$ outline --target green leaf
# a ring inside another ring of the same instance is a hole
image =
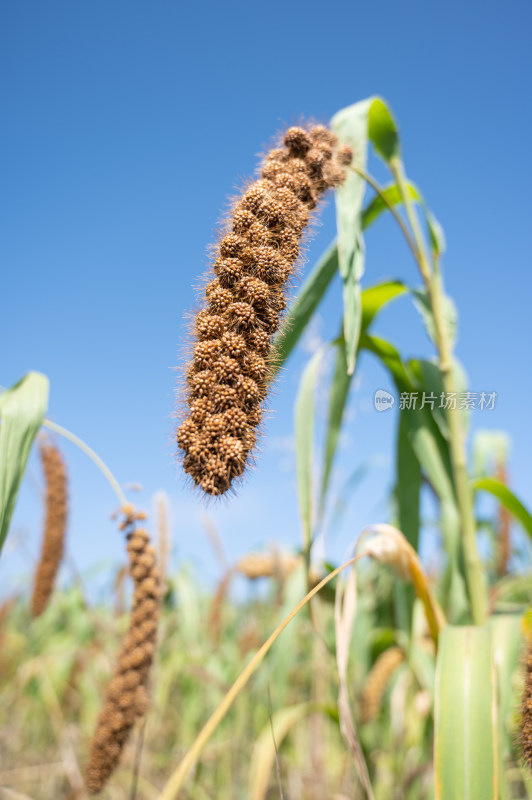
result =
[[[445,584],[448,609],[454,618],[460,619],[464,611],[468,606],[464,581],[459,565],[460,547],[460,520],[454,488],[451,463],[448,444],[442,435],[429,409],[426,405],[423,409],[403,407],[400,412],[404,417],[405,427],[415,454],[430,483],[440,500],[442,532],[446,551],[449,561]],[[388,342],[368,333],[361,335],[361,347],[375,354],[390,372],[400,398],[401,394],[419,393],[420,387],[394,346]]]
[[[441,499],[454,500],[451,464],[447,445],[432,416],[430,409],[426,406],[422,409],[403,408],[402,412],[410,439],[415,452],[431,483]],[[395,347],[388,342],[366,332],[361,340],[361,346],[375,354],[389,371],[399,393],[419,393],[419,388]]]
[[[15,505],[18,492],[24,473],[31,446],[43,421],[47,406],[49,385],[47,377],[37,372],[30,372],[20,382],[0,395],[0,552],[5,540]]]
[[[440,256],[445,252],[446,246],[445,234],[442,226],[433,213],[429,210],[424,201],[420,199],[422,210],[423,210],[429,233],[429,237],[432,251],[435,256]]]
[[[400,414],[397,438],[397,479],[395,492],[398,514],[399,528],[413,548],[417,551],[418,547],[420,520],[420,495],[422,476],[420,464],[411,444],[406,425],[405,416]]]
[[[275,372],[279,370],[293,350],[305,328],[323,297],[338,269],[338,252],[335,240],[320,259],[315,267],[304,283],[283,322],[281,329],[274,342],[273,346],[275,354],[273,360]]]
[[[497,767],[498,761],[496,711],[496,689],[492,655],[490,631],[488,627],[447,626],[440,635],[436,673],[435,729],[435,800],[497,800]]]
[[[413,289],[412,293],[414,304],[420,313],[422,317],[427,333],[432,342],[436,343],[434,319],[431,306],[425,289]],[[455,305],[451,298],[442,292],[440,292],[443,316],[444,321],[451,346],[456,342],[458,312]]]
[[[324,461],[320,499],[320,516],[322,515],[333,462],[335,455],[352,378],[347,369],[347,357],[344,338],[340,337],[336,344],[337,348],[335,367],[331,384]],[[406,288],[400,281],[388,281],[369,288],[363,291],[361,296],[362,304],[362,332],[366,331],[373,321],[377,313],[390,301],[406,292]]]
[[[344,336],[346,344],[347,370],[350,375],[354,373],[358,348],[358,343],[360,335],[361,317],[361,290],[359,280],[353,271],[346,278],[343,285],[344,329]],[[361,248],[357,253],[356,263],[363,263],[363,256]]]
[[[531,539],[532,537],[532,517],[529,511],[517,496],[502,482],[492,477],[482,477],[473,481],[473,488],[475,491],[482,490],[488,492],[498,499],[505,508],[512,513],[521,524]]]
[[[513,744],[516,732],[515,727],[512,723],[515,718],[515,710],[518,706],[518,700],[516,696],[516,688],[515,675],[519,667],[523,643],[522,612],[510,614],[496,614],[490,618],[489,624],[491,628],[494,662],[497,676],[498,696],[498,715],[501,738],[501,757],[506,760],[511,758],[514,751]]]
[[[310,548],[313,536],[312,491],[312,473],[314,430],[314,394],[319,368],[324,352],[324,348],[319,349],[305,367],[301,378],[295,406],[295,432],[296,466],[300,507],[303,526],[304,538],[306,549]]]
[[[367,331],[377,313],[392,300],[407,292],[407,288],[401,281],[386,281],[364,289],[362,293],[362,332]]]
[[[362,235],[362,206],[367,182],[356,171],[347,169],[347,179],[337,189],[335,195],[336,200],[339,262],[339,269],[343,284],[344,332],[348,373],[353,374],[361,325],[361,303],[360,280],[364,271],[364,247]],[[365,171],[367,156],[368,128],[368,113],[373,101],[373,97],[343,109],[334,116],[331,122],[331,128],[336,134],[340,142],[351,145],[357,166]]]
[[[281,743],[295,725],[315,711],[320,710],[316,704],[311,702],[305,702],[300,704],[279,709],[272,716],[270,721],[264,728],[255,744],[251,760],[250,773],[250,800],[264,800],[267,796],[271,773],[276,757],[276,748],[280,747]]]
[[[397,434],[395,502],[397,510],[398,526],[411,546],[418,552],[420,520],[420,503],[422,479],[422,473],[420,464],[411,444],[405,422],[404,415],[400,414]],[[394,592],[397,624],[403,630],[407,632],[411,631],[415,593],[412,586],[395,579]]]
[[[457,360],[453,360],[453,374],[457,395],[455,399],[455,409],[447,409],[440,407],[442,400],[442,393],[444,404],[446,399],[442,375],[438,363],[435,361],[411,359],[408,363],[420,386],[421,390],[419,402],[423,403],[423,392],[425,392],[425,400],[443,436],[449,441],[450,437],[448,419],[448,413],[459,413],[464,435],[468,434],[469,412],[466,408],[461,409],[459,395],[467,390],[467,379],[463,367]],[[435,398],[433,410],[431,406],[433,396]]]
[[[336,451],[352,377],[347,370],[345,339],[341,336],[336,345],[336,358],[334,371],[330,389],[328,416],[323,470],[319,509],[319,516],[322,517],[324,506],[332,465]]]
[[[377,153],[387,162],[400,155],[399,137],[396,124],[388,107],[384,101],[379,98],[375,98],[371,104],[368,115],[368,131],[369,137],[374,146]]]
[[[383,189],[382,193],[388,202],[388,205],[380,194],[376,194],[364,209],[362,213],[362,228],[366,229],[385,211],[389,209],[389,205],[394,206],[402,204],[402,197],[396,184],[393,183]],[[409,199],[420,202],[422,199],[418,189],[413,183],[406,181],[406,188]]]

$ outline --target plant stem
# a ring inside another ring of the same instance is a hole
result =
[[[415,244],[411,237],[406,225],[394,206],[389,200],[382,188],[374,178],[363,169],[352,163],[349,167],[367,182],[381,198],[384,203],[392,214],[397,222],[408,244],[415,259],[417,260],[417,249]]]
[[[127,500],[123,491],[118,482],[111,471],[99,456],[82,439],[63,427],[45,418],[42,425],[59,434],[73,443],[87,455],[100,470],[109,483],[116,495],[121,506],[127,505]]]
[[[464,436],[459,415],[451,409],[448,415],[449,436],[453,474],[462,529],[462,539],[466,576],[474,624],[483,625],[486,615],[486,601],[482,568],[476,546],[476,527],[473,512],[472,497],[466,463]],[[437,268],[432,273],[425,251],[424,240],[416,213],[408,194],[403,165],[399,158],[394,158],[390,163],[391,170],[401,195],[415,240],[416,256],[434,318],[435,336],[444,391],[456,395],[456,387],[452,367],[452,347],[444,321],[441,279]]]

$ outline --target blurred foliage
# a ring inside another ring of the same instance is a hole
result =
[[[86,605],[78,585],[56,593],[49,608],[39,619],[31,619],[26,597],[4,601],[0,631],[0,786],[47,800],[85,796],[79,778],[107,683],[110,679],[120,637],[127,628],[127,613],[116,613],[116,597],[107,607]],[[257,768],[271,740],[270,719],[281,711],[311,702],[307,715],[291,724],[278,750],[279,767],[284,795],[312,798],[340,795],[361,797],[355,769],[338,730],[333,603],[320,599],[318,609],[323,639],[317,640],[309,616],[301,613],[291,624],[220,725],[182,796],[189,798],[249,798]],[[205,594],[187,568],[171,577],[160,629],[158,653],[151,681],[152,705],[146,719],[137,798],[155,798],[171,770],[253,652],[305,592],[303,567],[286,579],[259,579],[260,587],[250,581],[246,599]],[[429,798],[430,758],[431,702],[425,697],[427,689],[411,669],[402,666],[383,689],[383,711],[360,732],[378,797]],[[356,708],[361,706],[366,678],[379,654],[397,641],[393,629],[393,577],[370,563],[360,573],[359,602],[353,634],[349,666],[349,685]],[[129,797],[140,732],[140,723],[124,754],[120,767],[101,796],[110,800]],[[433,672],[433,649],[425,632],[419,641]],[[269,775],[268,797],[279,797],[274,768]],[[213,629],[212,603],[221,604],[217,617],[221,630]],[[407,707],[416,702],[423,713],[413,716]],[[114,580],[113,594],[121,591]],[[388,703],[393,693],[393,713]]]

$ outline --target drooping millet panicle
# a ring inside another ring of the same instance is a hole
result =
[[[121,752],[136,719],[145,713],[148,703],[146,685],[155,650],[161,595],[161,580],[155,557],[155,551],[150,542],[147,532],[134,524],[138,518],[128,506],[126,510],[126,519],[120,527],[127,531],[127,548],[129,556],[130,574],[134,583],[133,604],[129,629],[122,643],[114,676],[107,689],[105,703],[98,720],[97,726],[90,745],[89,761],[86,770],[85,781],[89,794],[99,793],[117,765]]]
[[[497,515],[497,528],[496,543],[497,547],[496,560],[496,571],[498,576],[501,577],[508,573],[508,566],[511,554],[511,515],[505,506],[499,504]],[[504,462],[500,462],[497,466],[496,477],[502,484],[507,485],[508,479]]]
[[[40,446],[40,455],[44,473],[46,486],[45,501],[45,517],[44,532],[39,562],[35,572],[31,606],[32,616],[38,616],[43,612],[49,601],[63,554],[68,508],[68,493],[66,467],[60,452],[55,445],[43,442]]]
[[[241,558],[235,566],[235,570],[249,579],[253,580],[264,577],[274,577],[287,578],[302,562],[302,557],[297,555],[273,552],[274,553],[249,553]]]
[[[218,585],[217,590],[212,600],[208,616],[208,627],[213,647],[218,648],[220,644],[222,631],[222,615],[223,609],[233,575],[233,570],[228,568]]]
[[[524,668],[525,668],[524,685],[521,703],[520,744],[523,756],[527,764],[529,769],[532,769],[532,637],[529,633]]]
[[[398,666],[403,662],[405,657],[402,649],[397,646],[392,646],[384,651],[379,655],[370,671],[363,689],[362,700],[362,709],[361,714],[363,722],[368,722],[375,718],[379,712],[384,694],[391,678]]]
[[[286,306],[286,285],[294,275],[302,235],[320,198],[327,189],[341,183],[352,154],[348,147],[338,147],[337,137],[324,126],[292,127],[286,133],[281,147],[270,150],[262,162],[259,179],[250,185],[233,207],[229,231],[220,241],[214,264],[215,277],[206,286],[206,303],[196,317],[194,355],[187,374],[187,414],[177,433],[178,446],[183,452],[183,467],[207,495],[221,495],[229,489],[234,479],[242,474],[256,441],[256,432],[261,419],[261,403],[265,399],[272,373],[273,357],[271,341],[279,327],[281,314]]]

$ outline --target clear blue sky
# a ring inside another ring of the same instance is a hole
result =
[[[460,311],[459,356],[468,370],[470,389],[498,391],[498,409],[473,416],[472,427],[505,428],[512,437],[511,474],[516,490],[532,505],[529,359],[531,275],[530,253],[531,5],[525,2],[477,2],[271,3],[86,2],[24,1],[2,5],[0,59],[2,80],[0,258],[2,279],[0,384],[9,385],[31,368],[48,374],[51,384],[50,417],[91,443],[122,482],[141,482],[140,505],[149,506],[154,492],[163,487],[171,498],[176,559],[193,559],[200,577],[214,577],[218,570],[201,522],[204,504],[187,486],[175,461],[173,407],[175,374],[186,340],[186,320],[219,216],[238,181],[254,172],[257,154],[282,125],[310,116],[325,122],[340,108],[375,93],[386,97],[399,121],[406,166],[446,229],[448,248],[444,261],[447,286]],[[230,558],[277,538],[288,547],[300,544],[292,442],[292,406],[306,352],[300,350],[291,360],[273,398],[258,465],[234,499],[207,507]],[[390,386],[385,373],[368,358],[363,358],[334,484],[337,490],[356,465],[372,457],[377,461],[361,492],[355,495],[344,523],[327,544],[328,557],[337,559],[365,523],[386,520],[396,419],[371,409],[373,391]],[[115,498],[93,465],[64,443],[71,474],[70,554],[81,568],[122,558],[122,544],[109,519]],[[0,579],[14,581],[27,570],[37,549],[41,512],[38,502],[39,464],[34,459],[15,514],[12,541],[0,568]],[[382,221],[368,234],[366,286],[388,276],[417,283],[414,267],[391,221]],[[408,298],[384,313],[375,330],[395,341],[406,355],[430,355],[431,349]],[[339,321],[339,287],[335,285],[312,329],[317,337],[335,336]],[[332,199],[309,247],[307,270],[335,235]],[[317,408],[323,412],[324,388]]]

